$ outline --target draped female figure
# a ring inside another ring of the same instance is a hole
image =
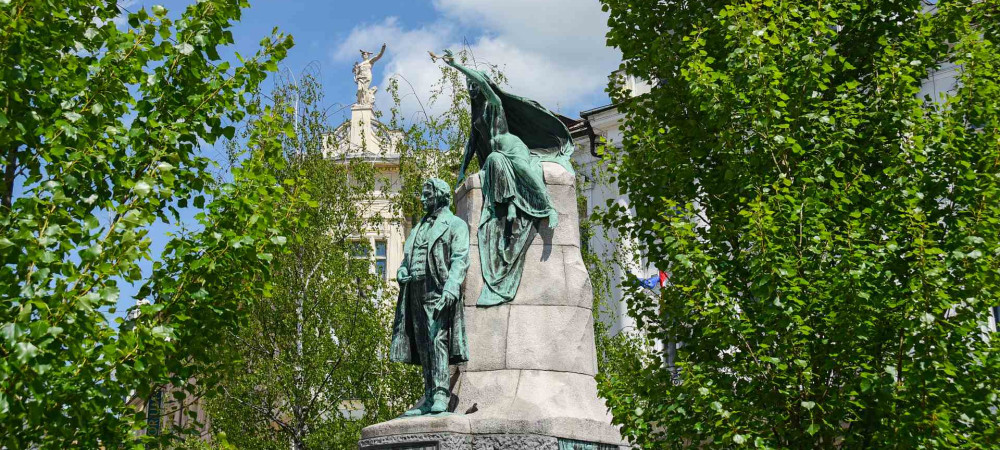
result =
[[[521,279],[526,251],[543,219],[551,229],[558,225],[558,216],[545,185],[541,161],[558,162],[572,173],[570,160],[573,150],[572,139],[564,123],[536,102],[504,92],[482,72],[456,63],[451,53],[446,51],[443,60],[466,76],[471,100],[471,131],[458,177],[460,183],[465,177],[465,172],[474,155],[479,160],[484,201],[478,233],[478,241],[484,287],[477,301],[480,306],[498,305],[513,300]]]

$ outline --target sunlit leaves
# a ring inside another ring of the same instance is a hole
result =
[[[11,448],[112,448],[132,443],[142,419],[124,404],[132,394],[146,396],[154,386],[176,381],[190,358],[170,342],[203,329],[202,316],[171,310],[158,293],[144,292],[155,304],[144,309],[145,320],[119,328],[108,320],[121,300],[118,282],[142,279],[141,262],[153,258],[147,227],[156,220],[177,220],[172,204],[199,198],[214,185],[209,160],[199,155],[199,146],[226,134],[218,128],[206,128],[201,124],[241,120],[248,96],[266,76],[265,65],[284,56],[291,40],[278,34],[264,41],[259,54],[238,67],[221,67],[208,62],[219,46],[231,42],[230,25],[239,18],[245,2],[199,1],[171,20],[162,6],[125,13],[114,1],[6,1],[0,11],[0,148],[4,149],[0,187],[0,290],[3,300],[0,329],[5,330],[0,353],[9,356],[0,361],[0,446]],[[202,37],[194,43],[171,47],[193,33]],[[211,314],[225,313],[227,305],[220,305]],[[269,235],[261,233],[255,239],[266,241]]]
[[[609,43],[621,49],[627,73],[658,82],[650,94],[630,99],[616,97],[625,116],[622,150],[613,155],[612,167],[633,211],[618,210],[606,220],[636,242],[651,264],[672,272],[672,283],[659,298],[634,292],[627,295],[631,313],[646,333],[665,342],[682,341],[677,358],[681,383],[673,384],[670,372],[654,364],[633,387],[602,383],[622,430],[643,448],[683,447],[694,441],[773,448],[853,447],[995,447],[1000,356],[987,330],[989,307],[996,306],[1000,221],[1000,117],[995,2],[941,1],[928,13],[921,2],[672,2],[603,0],[610,14]],[[934,70],[958,74],[956,87],[945,86],[946,76],[925,81]],[[946,96],[926,99],[921,92],[936,85]],[[647,410],[640,421],[633,413],[637,403]]]

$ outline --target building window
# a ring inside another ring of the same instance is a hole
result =
[[[387,241],[382,239],[370,239],[367,241],[355,241],[352,251],[352,257],[358,259],[367,259],[371,261],[371,268],[372,272],[378,275],[382,280],[387,281]],[[371,253],[374,247],[374,255]]]
[[[382,280],[387,280],[387,244],[385,240],[377,240],[374,242],[375,246],[375,271]]]
[[[353,258],[358,259],[368,259],[369,255],[370,248],[365,241],[353,241],[351,247],[351,253]]]

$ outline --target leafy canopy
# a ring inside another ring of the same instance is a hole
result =
[[[601,388],[626,436],[643,448],[683,447],[698,443],[719,447],[804,448],[989,448],[997,445],[1000,354],[988,323],[989,307],[997,305],[1000,220],[1000,50],[996,32],[1000,9],[996,1],[940,1],[932,8],[917,0],[860,2],[601,0],[610,15],[608,42],[622,51],[626,73],[657,81],[651,93],[634,98],[614,91],[625,117],[625,140],[613,163],[618,181],[634,207],[634,219],[620,209],[607,220],[637,242],[653,264],[672,272],[672,282],[658,298],[635,291],[628,296],[630,310],[642,329],[662,342],[679,342],[676,374],[657,361],[643,365],[639,384],[604,383]],[[940,97],[924,97],[921,90],[933,73],[955,73],[957,84]]]
[[[223,288],[263,290],[263,266],[276,226],[263,227],[248,211],[261,208],[276,187],[252,168],[268,155],[260,152],[223,190],[215,190],[208,159],[199,156],[199,146],[235,132],[227,123],[243,120],[251,93],[291,46],[291,39],[278,33],[262,41],[259,53],[232,66],[219,57],[221,47],[233,43],[231,28],[247,1],[198,1],[173,21],[162,6],[121,16],[115,3],[94,0],[0,1],[0,255],[0,416],[0,445],[10,448],[114,447],[132,441],[132,432],[142,425],[142,417],[124,404],[132,391],[145,396],[155,385],[187,381],[188,349],[208,347],[215,326],[231,318],[236,306]],[[200,217],[205,245],[179,240],[169,246],[165,262],[154,265],[154,277],[140,295],[149,295],[155,303],[143,309],[145,320],[119,330],[105,318],[119,300],[118,281],[137,281],[142,277],[138,262],[151,259],[147,227],[158,219],[170,223],[178,220],[177,206],[204,207],[207,198],[214,198],[213,206]],[[168,279],[182,272],[175,264],[200,265],[203,270]],[[220,273],[221,262],[245,261],[232,272]]]

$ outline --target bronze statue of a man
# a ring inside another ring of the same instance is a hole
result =
[[[447,412],[450,399],[449,365],[468,361],[468,350],[465,332],[461,288],[468,267],[469,237],[468,225],[450,211],[451,187],[443,180],[432,178],[424,182],[421,198],[425,211],[424,217],[414,228],[405,243],[403,262],[396,275],[401,288],[396,308],[390,357],[394,361],[422,365],[425,389],[423,401],[402,415],[411,416]]]

